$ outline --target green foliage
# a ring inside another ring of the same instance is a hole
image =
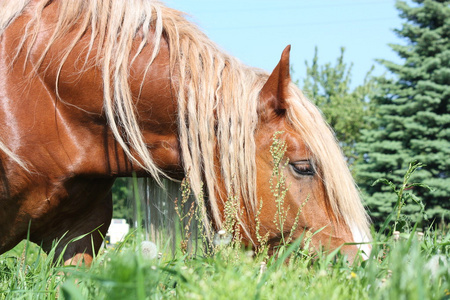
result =
[[[117,178],[112,188],[113,206],[113,218],[127,219],[130,224],[134,214],[133,211],[133,206],[129,203],[132,195],[132,191],[131,182],[129,178]]]
[[[426,232],[420,240],[414,233],[404,233],[399,240],[376,236],[371,258],[361,264],[349,265],[342,256],[321,254],[315,259],[292,256],[288,263],[281,259],[270,259],[265,263],[248,251],[238,250],[235,260],[223,259],[220,251],[212,258],[198,258],[186,259],[182,256],[174,259],[168,256],[148,260],[136,250],[137,244],[135,239],[130,239],[119,247],[103,250],[90,268],[54,266],[46,255],[41,253],[36,245],[29,247],[29,253],[26,257],[22,255],[25,243],[21,244],[12,251],[0,256],[0,299],[159,299],[163,298],[194,299],[443,299],[449,295],[450,273],[449,269],[450,241],[450,233]]]
[[[363,84],[351,90],[351,73],[352,65],[348,66],[344,61],[345,48],[341,48],[341,52],[334,66],[329,63],[323,65],[319,65],[318,58],[318,51],[316,47],[314,57],[310,65],[306,61],[307,74],[302,88],[305,93],[322,111],[327,121],[334,130],[338,139],[349,162],[351,164],[358,160],[359,156],[354,147],[356,143],[360,140],[360,129],[367,128],[368,124],[364,121],[364,117],[369,116],[373,114],[373,110],[369,103],[369,99],[375,88],[375,83],[370,77],[371,70],[367,74]]]
[[[449,176],[450,164],[450,43],[450,1],[418,1],[412,6],[402,1],[396,2],[401,16],[405,21],[401,29],[396,30],[397,35],[407,42],[403,45],[390,45],[403,60],[402,65],[383,60],[379,61],[395,76],[391,78],[378,78],[378,94],[370,100],[377,108],[376,115],[365,119],[370,127],[364,130],[361,141],[357,146],[357,150],[365,159],[356,167],[357,181],[364,193],[374,221],[379,224],[389,215],[396,202],[396,198],[389,195],[389,188],[381,185],[371,185],[376,179],[382,177],[397,185],[402,183],[402,175],[408,163],[417,160],[426,165],[412,175],[412,180],[424,183],[432,189],[417,189],[415,194],[420,201],[425,204],[425,210],[430,222],[438,223],[450,220],[450,180]],[[411,203],[404,208],[414,220],[419,221],[421,208],[418,204]]]

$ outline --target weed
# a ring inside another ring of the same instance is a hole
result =
[[[191,192],[189,180],[190,179],[186,178],[182,180],[181,186],[182,198],[180,203],[180,207],[179,207],[177,198],[175,198],[175,210],[178,217],[178,221],[180,222],[181,226],[181,243],[180,247],[183,255],[188,254],[188,244],[192,233],[190,229],[191,225],[195,212],[195,202],[192,201],[190,207],[186,210],[186,204],[189,199]]]
[[[292,242],[293,236],[297,229],[299,221],[300,215],[309,198],[308,196],[302,203],[297,211],[296,216],[292,225],[289,229],[289,236],[285,237],[284,233],[286,232],[285,224],[287,219],[288,213],[291,208],[285,204],[285,198],[289,188],[288,184],[286,182],[285,168],[289,163],[289,159],[285,158],[285,155],[287,148],[286,142],[277,137],[284,132],[275,132],[272,138],[273,141],[270,147],[270,152],[272,157],[273,167],[272,174],[270,178],[270,189],[273,195],[276,205],[276,210],[273,221],[277,229],[281,234],[281,239],[280,244],[285,246]]]
[[[420,208],[420,213],[424,219],[427,215],[424,213],[425,207],[421,199],[415,196],[412,192],[412,187],[421,187],[427,189],[431,189],[428,185],[421,183],[409,183],[411,176],[416,170],[425,166],[425,165],[419,162],[414,161],[410,163],[408,169],[405,174],[403,180],[402,184],[398,187],[393,183],[385,178],[381,178],[375,181],[372,186],[381,182],[389,186],[396,195],[397,196],[397,200],[394,207],[393,213],[389,215],[382,227],[382,232],[386,228],[388,224],[392,219],[395,214],[394,226],[392,232],[400,230],[407,224],[406,217],[402,215],[402,209],[407,202],[412,201],[416,203]]]
[[[273,136],[273,141],[270,147],[270,151],[273,163],[273,168],[269,183],[270,183],[270,188],[276,204],[276,210],[273,221],[277,229],[281,234],[281,242],[284,246],[286,242],[284,235],[284,227],[290,207],[285,205],[285,198],[289,188],[286,182],[286,175],[284,174],[284,170],[290,161],[287,159],[283,162],[287,147],[286,142],[278,138],[278,135],[282,134],[282,132],[276,132]]]

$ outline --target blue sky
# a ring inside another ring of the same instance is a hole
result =
[[[200,26],[208,36],[226,51],[249,65],[271,71],[277,63],[282,51],[286,45],[291,44],[291,62],[295,72],[293,79],[303,79],[305,75],[305,61],[311,61],[314,54],[314,47],[318,47],[320,65],[329,62],[334,63],[339,55],[341,46],[346,48],[345,61],[353,64],[352,87],[362,83],[365,75],[372,65],[376,67],[375,74],[382,74],[386,70],[374,61],[378,58],[401,62],[396,54],[388,47],[388,43],[403,43],[391,29],[401,27],[402,22],[394,5],[395,0],[220,0],[165,0],[166,5],[190,14],[191,20]]]

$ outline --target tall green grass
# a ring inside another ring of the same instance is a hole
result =
[[[41,253],[36,245],[29,245],[25,255],[26,242],[0,257],[0,299],[160,299],[169,298],[192,299],[450,299],[450,279],[449,264],[450,234],[427,231],[421,238],[416,234],[403,233],[398,240],[375,235],[374,248],[370,259],[359,264],[349,265],[343,257],[322,253],[314,258],[287,247],[285,253],[291,252],[291,259],[287,262],[274,258],[264,261],[264,256],[254,256],[250,250],[233,248],[233,260],[226,248],[222,248],[212,257],[195,257],[164,255],[160,258],[148,259],[139,254],[135,236],[117,247],[102,250],[90,268],[53,266],[51,257]]]

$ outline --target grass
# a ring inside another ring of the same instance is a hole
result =
[[[136,237],[130,237],[128,241],[113,248],[103,249],[90,268],[53,266],[51,262],[52,257],[42,253],[36,245],[24,242],[11,251],[0,256],[0,299],[160,299],[169,298],[192,299],[450,299],[450,274],[449,270],[450,234],[427,231],[421,238],[416,234],[401,233],[399,240],[376,235],[372,257],[364,262],[350,267],[341,256],[321,254],[316,258],[298,251],[296,247],[286,247],[284,254],[291,252],[290,261],[271,258],[265,264],[263,255],[254,256],[251,251],[244,249],[232,249],[233,258],[226,247],[219,250],[214,257],[199,257],[189,258],[182,256],[174,258],[170,255],[148,260],[136,250]]]

